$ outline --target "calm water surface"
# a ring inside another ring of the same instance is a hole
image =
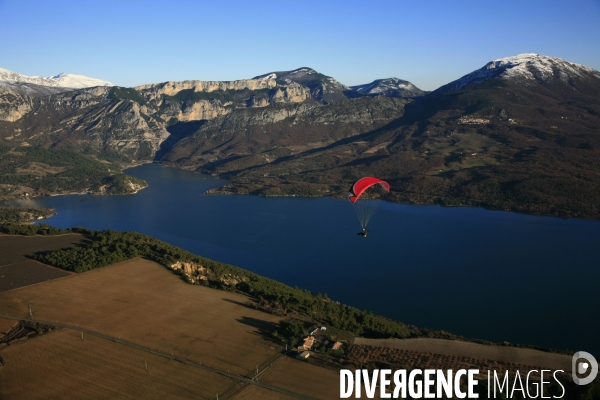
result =
[[[327,294],[333,299],[420,327],[445,330],[468,337],[586,351],[600,355],[598,340],[600,304],[597,288],[600,281],[600,223],[595,221],[567,220],[469,208],[449,208],[382,203],[371,223],[369,237],[365,239],[356,235],[360,228],[351,206],[346,200],[204,195],[205,190],[221,186],[227,182],[208,176],[150,164],[127,170],[127,173],[149,181],[149,187],[132,196],[62,196],[31,200],[27,203],[57,209],[58,215],[44,222],[59,227],[83,226],[93,229],[133,230],[153,236],[203,256],[242,267],[288,284]]]

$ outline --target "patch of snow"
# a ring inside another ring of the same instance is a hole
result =
[[[300,68],[300,69],[292,71],[287,75],[307,74],[311,74],[316,73],[316,71],[309,68]]]
[[[277,79],[277,74],[275,73],[271,73],[267,75],[257,79],[261,80],[273,80]]]
[[[396,90],[401,91],[419,91],[419,89],[410,82],[401,80],[397,78],[388,78],[386,79],[382,79],[376,80],[369,84],[360,85],[356,86],[352,86],[352,89],[357,91],[361,93],[370,94],[378,94]]]
[[[0,81],[37,84],[36,85],[52,87],[81,88],[100,86],[115,86],[111,82],[76,74],[61,73],[61,74],[50,77],[30,76],[23,75],[6,69],[0,68]]]

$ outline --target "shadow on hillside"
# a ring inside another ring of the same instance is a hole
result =
[[[256,310],[257,308],[252,306],[249,302],[245,303],[238,301],[226,298],[222,298],[223,301],[231,303],[237,305]]]
[[[160,161],[162,157],[171,151],[174,145],[178,143],[182,139],[195,133],[199,130],[201,126],[205,124],[208,120],[193,120],[195,121],[182,122],[178,122],[166,128],[170,135],[160,146],[160,149],[155,153],[154,161]]]
[[[277,325],[273,322],[262,320],[256,318],[244,316],[235,320],[239,322],[250,327],[255,328],[255,330],[253,333],[262,337],[265,339],[272,339],[272,332],[276,329]]]

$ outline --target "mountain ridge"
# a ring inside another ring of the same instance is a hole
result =
[[[360,86],[362,94],[308,67],[264,74],[253,79],[227,82],[184,81],[145,85],[134,88],[108,87],[85,88],[38,98],[0,90],[0,145],[67,148],[129,164],[154,160],[169,165],[224,176],[232,183],[218,192],[268,195],[345,196],[348,181],[366,174],[383,177],[393,185],[390,200],[428,204],[472,205],[543,214],[600,218],[600,165],[600,140],[596,131],[600,123],[600,73],[588,67],[545,56],[526,54],[496,60],[429,94],[406,99],[384,92],[394,85],[398,90],[411,84],[391,77]]]

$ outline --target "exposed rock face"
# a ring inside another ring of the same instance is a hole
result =
[[[210,120],[219,116],[224,115],[230,112],[232,108],[224,107],[220,101],[216,100],[200,100],[196,102],[184,102],[184,104],[171,106],[165,109],[165,112],[160,114],[160,117],[167,120],[174,118],[179,121]]]
[[[287,84],[278,84],[275,80],[267,79],[251,79],[227,82],[197,81],[169,82],[152,85],[143,85],[136,88],[143,97],[148,100],[148,107],[153,109],[157,116],[166,121],[186,121],[209,120],[230,113],[233,109],[251,107],[266,107],[274,104],[303,102],[311,98],[310,91],[306,88],[294,82]]]
[[[227,274],[216,276],[212,270],[205,267],[195,262],[179,261],[169,267],[175,272],[182,276],[188,283],[195,284],[199,284],[205,282],[209,279],[217,279],[224,285],[234,287],[241,282],[247,281],[247,277],[242,277],[235,275]]]
[[[134,88],[141,92],[147,99],[152,100],[160,99],[161,95],[172,96],[183,90],[192,90],[195,92],[207,92],[237,90],[242,90],[246,89],[251,91],[265,89],[270,89],[276,86],[275,80],[246,79],[248,80],[228,81],[196,81],[168,82],[157,84],[146,84]]]
[[[26,114],[31,111],[32,107],[30,98],[26,96],[22,96],[16,93],[0,89],[0,121],[14,122],[22,118]]]
[[[303,86],[293,82],[286,85],[280,86],[273,92],[270,94],[269,99],[271,104],[286,103],[297,103],[302,102],[310,98],[312,93]]]
[[[177,273],[183,276],[188,283],[198,283],[207,280],[207,274],[209,271],[203,266],[196,263],[190,262],[180,261],[176,263],[171,265],[170,264],[170,268]]]
[[[303,67],[292,71],[283,71],[273,72],[255,77],[254,79],[263,80],[276,80],[278,84],[284,85],[288,85],[292,83],[296,83],[307,88],[310,92],[311,97],[316,100],[325,104],[344,100],[351,97],[355,97],[359,95],[355,93],[349,93],[353,91],[348,87],[342,84],[333,78],[322,74],[310,68]]]
[[[0,126],[0,138],[7,139],[12,137],[11,144],[34,146],[38,145],[74,148],[99,154],[110,153],[119,153],[133,160],[151,160],[169,134],[164,122],[160,123],[144,114],[141,105],[135,101],[115,97],[113,89],[108,87],[96,87],[57,94],[49,97],[32,97],[6,93],[0,96],[0,118],[13,124]],[[20,129],[18,138],[13,132]]]

